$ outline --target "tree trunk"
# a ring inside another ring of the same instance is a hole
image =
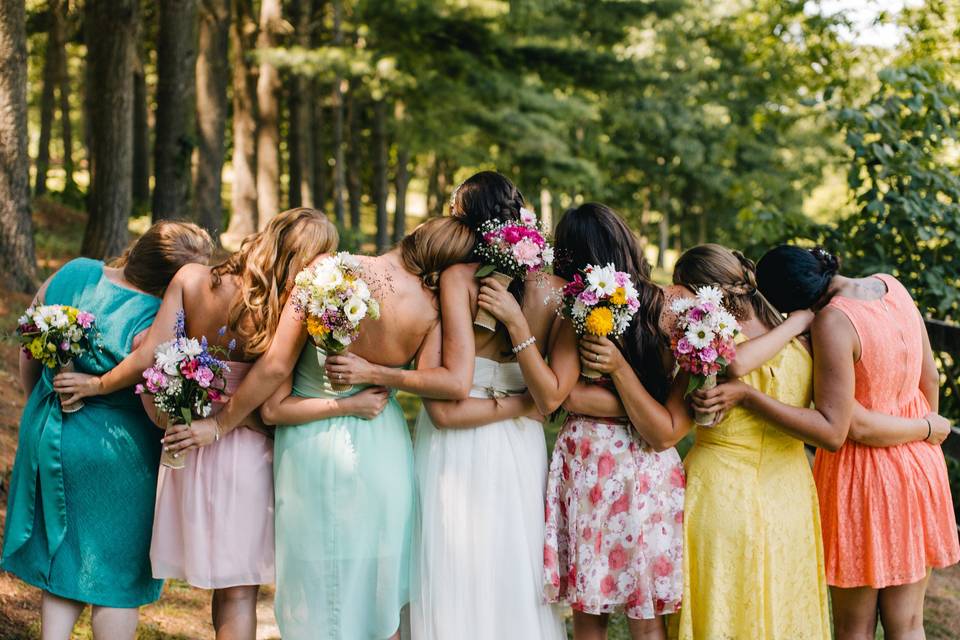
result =
[[[342,82],[341,77],[334,77],[332,97],[334,164],[333,187],[332,196],[336,222],[342,229],[346,224],[344,195],[346,186],[346,178],[344,140],[344,100]],[[342,0],[333,0],[332,4],[333,14],[333,30],[332,45],[337,46],[343,45],[342,20]]]
[[[258,116],[257,143],[257,194],[258,226],[262,230],[272,217],[280,211],[280,173],[279,94],[280,82],[279,73],[274,65],[262,61],[259,66],[259,75],[256,88]],[[282,19],[280,0],[262,0],[257,48],[261,50],[277,46],[276,33]]]
[[[148,100],[146,80],[143,62],[143,49],[137,56],[133,79],[134,86],[133,141],[132,197],[135,204],[140,205],[150,202],[150,163],[149,140]]]
[[[664,269],[666,265],[666,254],[669,248],[669,243],[670,239],[669,235],[670,223],[667,198],[664,196],[661,200],[661,214],[659,222],[658,245],[657,268]]]
[[[194,136],[197,42],[196,38],[197,0],[159,0],[159,25],[157,51],[156,136],[154,146],[154,160],[155,182],[152,207],[154,220],[184,217],[190,212],[191,162],[194,144]]]
[[[228,109],[227,85],[229,72],[228,49],[230,26],[230,0],[200,0],[198,54],[196,68],[197,101],[196,106],[197,136],[197,156],[194,168],[194,219],[209,232],[214,241],[218,242],[222,226],[223,210],[221,197],[225,131]]]
[[[64,192],[73,192],[76,188],[74,177],[72,113],[70,105],[71,85],[71,80],[67,63],[66,46],[58,60],[59,104],[63,153],[62,164],[65,175]],[[64,24],[63,38],[65,43],[67,41],[66,24]],[[64,23],[66,23],[66,15],[63,15]]]
[[[439,202],[439,181],[440,161],[436,154],[432,154],[432,160],[430,164],[429,173],[427,183],[427,217],[442,215]]]
[[[133,69],[134,69],[139,0],[86,0],[85,36],[87,51],[86,103],[88,107],[90,184],[88,199],[89,220],[84,236],[81,252],[86,256],[101,258],[119,254],[127,244],[128,236],[127,226],[132,204]]]
[[[233,19],[230,30],[230,39],[233,59],[232,64],[232,128],[233,136],[232,173],[232,209],[228,229],[224,236],[224,244],[237,245],[246,236],[257,230],[256,148],[255,83],[252,67],[247,56],[254,46],[256,26],[253,20],[252,0],[233,0]]]
[[[313,128],[312,123],[313,83],[311,79],[303,75],[291,73],[287,79],[289,120],[288,126],[289,180],[289,202],[291,207],[298,206],[314,207],[315,182]],[[289,20],[295,25],[295,41],[298,46],[310,49],[313,24],[310,0],[289,0]]]
[[[361,168],[362,121],[361,123],[362,108],[356,94],[359,88],[359,83],[351,80],[349,90],[346,96],[346,119],[345,128],[347,139],[346,175],[350,215],[350,227],[355,230],[360,230],[361,225],[362,182],[360,176]]]
[[[387,105],[385,99],[381,99],[374,101],[373,144],[374,159],[373,192],[376,210],[376,221],[377,225],[376,242],[378,252],[383,253],[390,247],[391,233],[387,208],[388,183],[387,168],[388,163],[387,126]]]
[[[58,74],[62,65],[59,58],[64,56],[63,9],[61,0],[49,0],[50,23],[43,65],[43,83],[40,102],[40,129],[34,192],[38,196],[46,192],[46,182],[50,159],[50,145],[55,107],[55,92],[59,81]]]
[[[328,148],[325,143],[324,132],[324,126],[327,119],[324,113],[324,107],[320,100],[322,93],[322,86],[318,79],[313,78],[309,79],[310,97],[308,108],[309,127],[312,133],[312,161],[313,175],[312,182],[314,207],[324,211],[324,209],[329,187],[328,182],[328,173],[330,168],[327,159]],[[311,0],[311,24],[308,43],[311,48],[317,48],[321,46],[321,31],[326,0]]]
[[[397,163],[395,177],[395,205],[393,235],[393,243],[399,243],[406,234],[406,196],[410,178],[409,165],[409,153],[404,145],[398,143],[397,150]]]
[[[5,274],[6,284],[15,290],[29,292],[35,287],[36,265],[29,196],[29,159],[27,145],[27,56],[25,7],[24,0],[4,0],[0,5],[0,273]]]

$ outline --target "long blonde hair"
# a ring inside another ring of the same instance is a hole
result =
[[[224,275],[236,276],[239,280],[239,294],[230,307],[227,323],[228,328],[240,337],[244,346],[244,353],[249,356],[259,356],[268,349],[279,321],[280,314],[292,288],[293,277],[318,255],[336,250],[339,240],[337,230],[322,211],[301,207],[285,211],[272,218],[264,230],[246,237],[239,250],[211,270],[214,288],[219,286]]]
[[[434,291],[438,288],[440,275],[443,270],[457,263],[468,262],[473,254],[475,239],[473,230],[455,217],[439,217],[429,219],[420,225],[400,242],[401,259],[406,270],[419,277],[426,288]]]
[[[731,250],[721,245],[709,243],[696,246],[686,251],[676,263],[673,276],[673,282],[693,291],[702,286],[717,286],[723,293],[725,302],[730,312],[741,320],[745,318],[747,309],[751,307],[758,320],[770,328],[776,327],[783,322],[783,316],[770,304],[757,287],[755,264],[738,251]]]
[[[124,278],[139,289],[156,297],[161,297],[174,276],[181,267],[189,263],[207,264],[213,252],[214,247],[209,234],[195,223],[165,220],[154,224],[125,250],[123,254],[111,261],[108,266],[122,269]]]

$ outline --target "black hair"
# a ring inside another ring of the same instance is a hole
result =
[[[821,303],[840,267],[840,262],[834,255],[822,248],[807,249],[790,245],[780,245],[766,253],[758,262],[756,272],[758,288],[767,299],[782,313],[788,313],[801,309],[813,308]]]
[[[648,392],[661,403],[666,401],[670,383],[663,361],[662,350],[667,344],[659,323],[664,304],[664,292],[650,280],[650,266],[643,255],[636,237],[620,216],[605,204],[587,203],[566,211],[556,228],[555,239],[557,257],[555,273],[566,280],[572,279],[575,274],[588,265],[606,265],[612,263],[617,270],[628,273],[638,292],[640,307],[623,336],[621,349]]]

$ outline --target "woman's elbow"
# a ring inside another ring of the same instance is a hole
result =
[[[841,448],[848,438],[856,441],[859,439],[855,436],[865,437],[862,427],[851,424],[847,429],[843,430],[837,429],[823,437],[820,442],[816,443],[818,447],[832,453],[837,451]]]
[[[274,403],[268,401],[261,406],[259,410],[260,417],[264,424],[271,426],[275,426],[280,423],[279,415],[279,407]]]

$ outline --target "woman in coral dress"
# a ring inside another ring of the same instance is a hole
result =
[[[882,274],[855,280],[838,274],[838,261],[825,251],[782,246],[766,254],[757,267],[760,290],[782,312],[811,307],[819,310],[812,326],[815,409],[791,407],[761,393],[749,392],[735,400],[787,427],[819,434],[823,447],[818,451],[814,471],[820,502],[827,580],[831,587],[834,627],[838,639],[872,637],[879,617],[887,637],[922,637],[923,603],[929,570],[960,561],[960,549],[944,459],[939,443],[949,432],[949,423],[935,413],[938,403],[938,374],[923,321],[907,290],[892,276]],[[735,385],[724,385],[706,394],[717,407],[729,404],[722,396],[738,395]]]

